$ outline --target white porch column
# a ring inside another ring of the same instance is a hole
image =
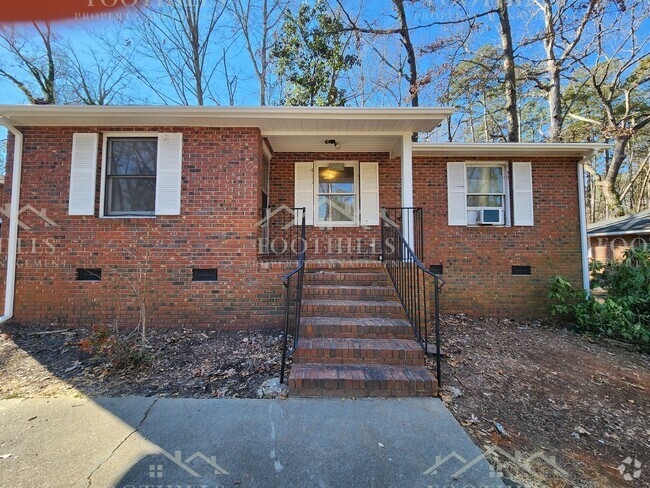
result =
[[[402,207],[413,207],[413,180],[412,157],[412,133],[406,133],[402,135],[401,166],[401,203]],[[414,216],[412,210],[404,210],[402,217],[404,224],[403,233],[406,240],[413,251],[414,249],[414,233],[413,220]]]

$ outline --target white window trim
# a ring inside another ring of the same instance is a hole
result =
[[[314,187],[314,226],[327,228],[338,227],[359,227],[360,209],[359,180],[359,161],[314,161],[314,169],[313,173]],[[326,167],[332,163],[343,163],[345,166],[354,168],[354,185],[355,207],[355,219],[350,222],[319,221],[319,182],[318,171],[320,167]]]
[[[100,188],[100,201],[99,218],[115,219],[130,219],[134,218],[151,219],[155,219],[157,215],[140,215],[136,214],[122,215],[107,215],[105,209],[106,186],[107,162],[107,155],[108,139],[111,138],[125,137],[140,138],[150,138],[159,136],[159,132],[125,132],[118,131],[114,132],[103,132],[102,153],[102,164]]]
[[[471,194],[468,191],[468,175],[467,171],[468,167],[492,167],[499,166],[503,168],[503,177],[504,193],[482,194],[481,195],[504,195],[504,204],[503,208],[504,214],[504,225],[495,225],[491,227],[511,227],[511,206],[510,183],[510,178],[509,161],[478,161],[472,160],[470,161],[465,161],[465,200],[467,203],[467,196]],[[488,208],[493,209],[498,207],[469,207],[466,202],[466,213],[470,211],[480,211],[481,209]],[[467,222],[467,227],[479,227],[479,224],[470,224],[468,219]]]

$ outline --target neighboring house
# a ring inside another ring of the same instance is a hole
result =
[[[138,308],[130,304],[128,287],[111,278],[114,269],[138,271],[143,258],[128,257],[139,238],[149,250],[147,303],[149,324],[164,326],[199,326],[227,328],[268,327],[283,324],[284,290],[279,277],[296,265],[259,243],[270,230],[257,222],[267,214],[261,207],[306,207],[308,262],[324,259],[376,261],[380,258],[382,207],[422,207],[422,233],[406,231],[409,242],[422,238],[421,260],[445,278],[440,307],[444,313],[524,317],[543,316],[547,314],[546,288],[551,276],[561,274],[578,286],[586,283],[586,239],[581,184],[582,162],[606,146],[595,144],[471,144],[412,142],[412,133],[431,131],[453,113],[445,108],[142,107],[0,106],[0,118],[11,129],[4,200],[17,210],[28,204],[56,225],[29,211],[28,229],[16,226],[17,254],[14,291],[12,259],[8,260],[4,318],[24,324],[88,324],[135,320]],[[19,202],[11,192],[15,164],[22,164]],[[2,225],[2,249],[11,251],[10,225]],[[22,137],[22,157],[15,151]]]
[[[600,221],[587,225],[590,245],[590,258],[604,263],[614,261],[621,261],[626,250],[632,247],[650,248],[650,209],[638,213],[612,219]]]

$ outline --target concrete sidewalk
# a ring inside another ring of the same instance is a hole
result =
[[[363,400],[309,399],[269,400],[217,400],[126,398],[61,399],[0,400],[0,487],[108,487],[131,488],[147,486],[220,487],[424,487],[432,486],[489,487],[503,486],[499,478],[492,475],[488,463],[481,458],[469,468],[458,473],[481,453],[439,399]],[[452,458],[437,469],[430,469],[438,460],[454,453],[464,459]]]

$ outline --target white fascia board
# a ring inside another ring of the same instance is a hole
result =
[[[329,107],[217,107],[159,106],[62,106],[52,105],[48,106],[28,105],[0,105],[0,115],[20,126],[55,125],[53,126],[84,125],[114,123],[118,120],[124,125],[128,125],[130,119],[150,119],[152,123],[162,120],[168,121],[165,125],[173,124],[174,118],[191,119],[198,125],[218,125],[218,120],[239,119],[249,119],[251,128],[257,126],[255,121],[261,119],[310,120],[429,120],[437,124],[454,113],[454,109],[443,107],[405,107],[383,108]],[[51,124],[54,117],[59,122]]]
[[[413,152],[419,155],[446,155],[469,156],[533,156],[541,156],[535,152],[543,152],[542,156],[547,155],[557,156],[561,155],[574,156],[582,156],[583,160],[588,160],[601,151],[611,148],[611,144],[595,143],[427,143],[413,143]]]

